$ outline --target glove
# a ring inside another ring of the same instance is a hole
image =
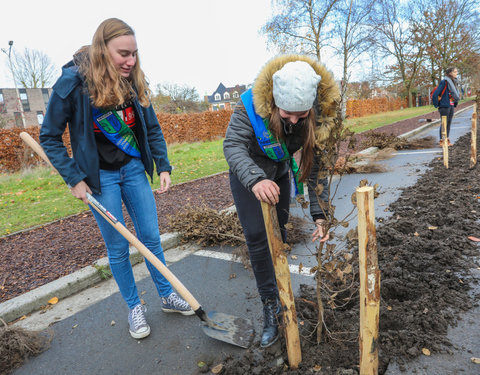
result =
[[[455,109],[456,108],[458,104],[458,101],[455,101],[454,104]]]

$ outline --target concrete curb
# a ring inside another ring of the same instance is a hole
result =
[[[69,275],[60,278],[0,304],[0,318],[6,322],[10,322],[39,309],[43,306],[47,305],[49,300],[54,297],[61,299],[69,296],[99,283],[102,279],[98,270],[96,267],[101,267],[109,270],[108,258],[104,257],[95,262],[92,266],[87,266]],[[161,235],[161,242],[167,259],[168,250],[176,247],[180,244],[181,238],[180,233],[175,232]],[[130,259],[133,266],[143,261],[143,257],[136,248],[130,246]]]

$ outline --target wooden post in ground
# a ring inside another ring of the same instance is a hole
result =
[[[360,355],[360,375],[378,375],[378,354],[379,317],[380,305],[380,271],[378,265],[377,247],[375,221],[374,208],[374,191],[373,187],[365,186],[356,189],[356,195],[358,214],[359,267],[360,287],[360,333],[359,337]]]
[[[447,127],[447,117],[442,115],[441,119],[441,123],[442,129],[441,134],[442,132],[442,139],[443,157],[444,165],[448,170],[448,157],[449,159],[448,152],[448,148]]]
[[[286,255],[284,249],[284,244],[282,240],[276,209],[275,207],[265,202],[261,202],[262,209],[268,241],[274,267],[278,290],[283,311],[283,318],[285,326],[285,338],[287,350],[287,354],[290,368],[297,369],[302,359],[296,310],[294,302],[294,297],[291,282],[290,272]]]
[[[470,164],[470,168],[472,168],[476,165],[477,161],[477,116],[476,109],[477,105],[475,103],[472,115],[472,119],[471,140],[471,151]]]

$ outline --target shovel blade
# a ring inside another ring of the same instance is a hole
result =
[[[237,346],[244,348],[248,348],[252,343],[254,336],[254,329],[250,320],[214,311],[210,311],[207,315],[211,324],[202,321],[202,328],[205,334],[215,339]],[[220,329],[214,327],[222,327]]]

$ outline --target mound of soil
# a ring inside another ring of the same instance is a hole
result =
[[[380,330],[379,344],[380,374],[385,372],[390,361],[404,362],[422,354],[424,348],[432,352],[450,352],[451,346],[446,336],[448,325],[454,325],[459,312],[472,308],[474,299],[469,295],[470,285],[474,281],[469,276],[469,270],[477,266],[475,258],[478,254],[478,247],[468,237],[480,233],[479,214],[479,187],[480,171],[478,167],[469,170],[470,135],[465,135],[450,150],[449,169],[444,168],[441,157],[431,161],[430,168],[414,186],[404,189],[399,199],[388,207],[393,216],[378,225],[377,234],[381,287]],[[316,295],[311,287],[303,286],[296,301],[302,349],[302,362],[298,370],[289,370],[286,349],[282,341],[265,350],[252,346],[242,358],[223,358],[227,374],[304,374],[309,373],[326,374],[358,374],[359,354],[358,338],[359,326],[358,293],[346,308],[331,310],[325,299],[325,321],[328,331],[318,346],[315,341],[315,326],[317,318]]]

